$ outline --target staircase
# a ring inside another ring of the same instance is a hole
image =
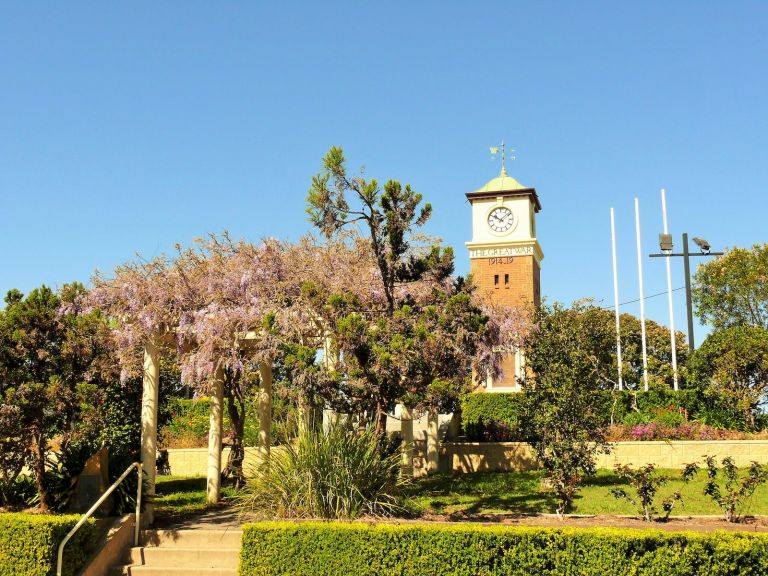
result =
[[[147,530],[142,533],[143,546],[135,547],[130,550],[129,561],[127,565],[113,569],[112,576],[237,576],[239,563],[242,533],[239,529],[190,529],[168,530]]]

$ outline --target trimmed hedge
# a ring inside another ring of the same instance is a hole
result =
[[[468,525],[377,524],[269,522],[244,526],[240,570],[241,576],[336,576],[340,574],[360,576],[553,576],[566,575],[595,576],[755,576],[768,574],[768,534],[720,532],[709,534],[652,530],[514,527]]]
[[[524,441],[528,439],[529,433],[525,428],[525,395],[519,392],[515,393],[487,393],[480,392],[464,395],[461,400],[461,409],[462,429],[469,440],[476,441]]]
[[[53,576],[56,572],[56,563],[59,544],[79,519],[79,516],[68,515],[60,516],[20,513],[0,513],[0,576]],[[64,576],[71,576],[82,567],[88,556],[95,547],[97,539],[97,531],[93,520],[89,519],[68,542],[64,551]]]

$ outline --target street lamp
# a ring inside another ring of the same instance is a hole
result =
[[[688,236],[687,232],[682,234],[683,248],[683,253],[672,253],[673,247],[672,234],[659,234],[659,241],[661,253],[648,255],[651,257],[683,257],[684,265],[686,297],[689,347],[690,352],[694,351],[693,311],[692,304],[690,270],[690,257],[715,256],[723,255],[723,252],[711,252],[711,246],[708,241],[700,237],[695,237],[691,240],[701,249],[700,253],[689,253]]]

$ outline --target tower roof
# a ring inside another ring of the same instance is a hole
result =
[[[528,195],[532,196],[536,213],[541,210],[541,205],[535,189],[524,186],[515,179],[508,175],[503,165],[500,175],[487,182],[484,186],[472,192],[466,193],[467,199],[471,201],[476,199],[491,198],[498,196],[517,196]]]
[[[500,175],[487,182],[484,186],[475,191],[479,193],[496,192],[527,190],[529,188],[519,183],[515,178],[508,175],[503,168]]]

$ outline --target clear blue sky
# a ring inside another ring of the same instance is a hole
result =
[[[704,236],[718,248],[766,241],[768,170],[768,2],[434,2],[261,2],[1,3],[0,25],[0,292],[88,279],[95,268],[106,271],[139,252],[150,257],[208,232],[231,231],[235,236],[296,238],[309,229],[304,212],[306,191],[325,151],[334,144],[344,147],[353,166],[365,165],[368,176],[409,182],[435,206],[429,230],[456,248],[458,273],[468,270],[469,211],[464,195],[497,174],[487,150],[503,138],[516,149],[517,158],[508,171],[523,183],[537,188],[543,205],[537,230],[545,253],[541,286],[548,299],[568,301],[588,295],[612,303],[608,213],[612,205],[618,210],[622,301],[638,297],[632,205],[635,194],[641,199],[644,251],[654,250],[661,223],[658,188],[667,187],[672,231]],[[666,289],[663,262],[645,259],[647,295]],[[666,323],[666,298],[649,299],[648,316]],[[676,293],[677,327],[684,327],[683,292]],[[675,286],[683,286],[682,262],[675,262]]]

